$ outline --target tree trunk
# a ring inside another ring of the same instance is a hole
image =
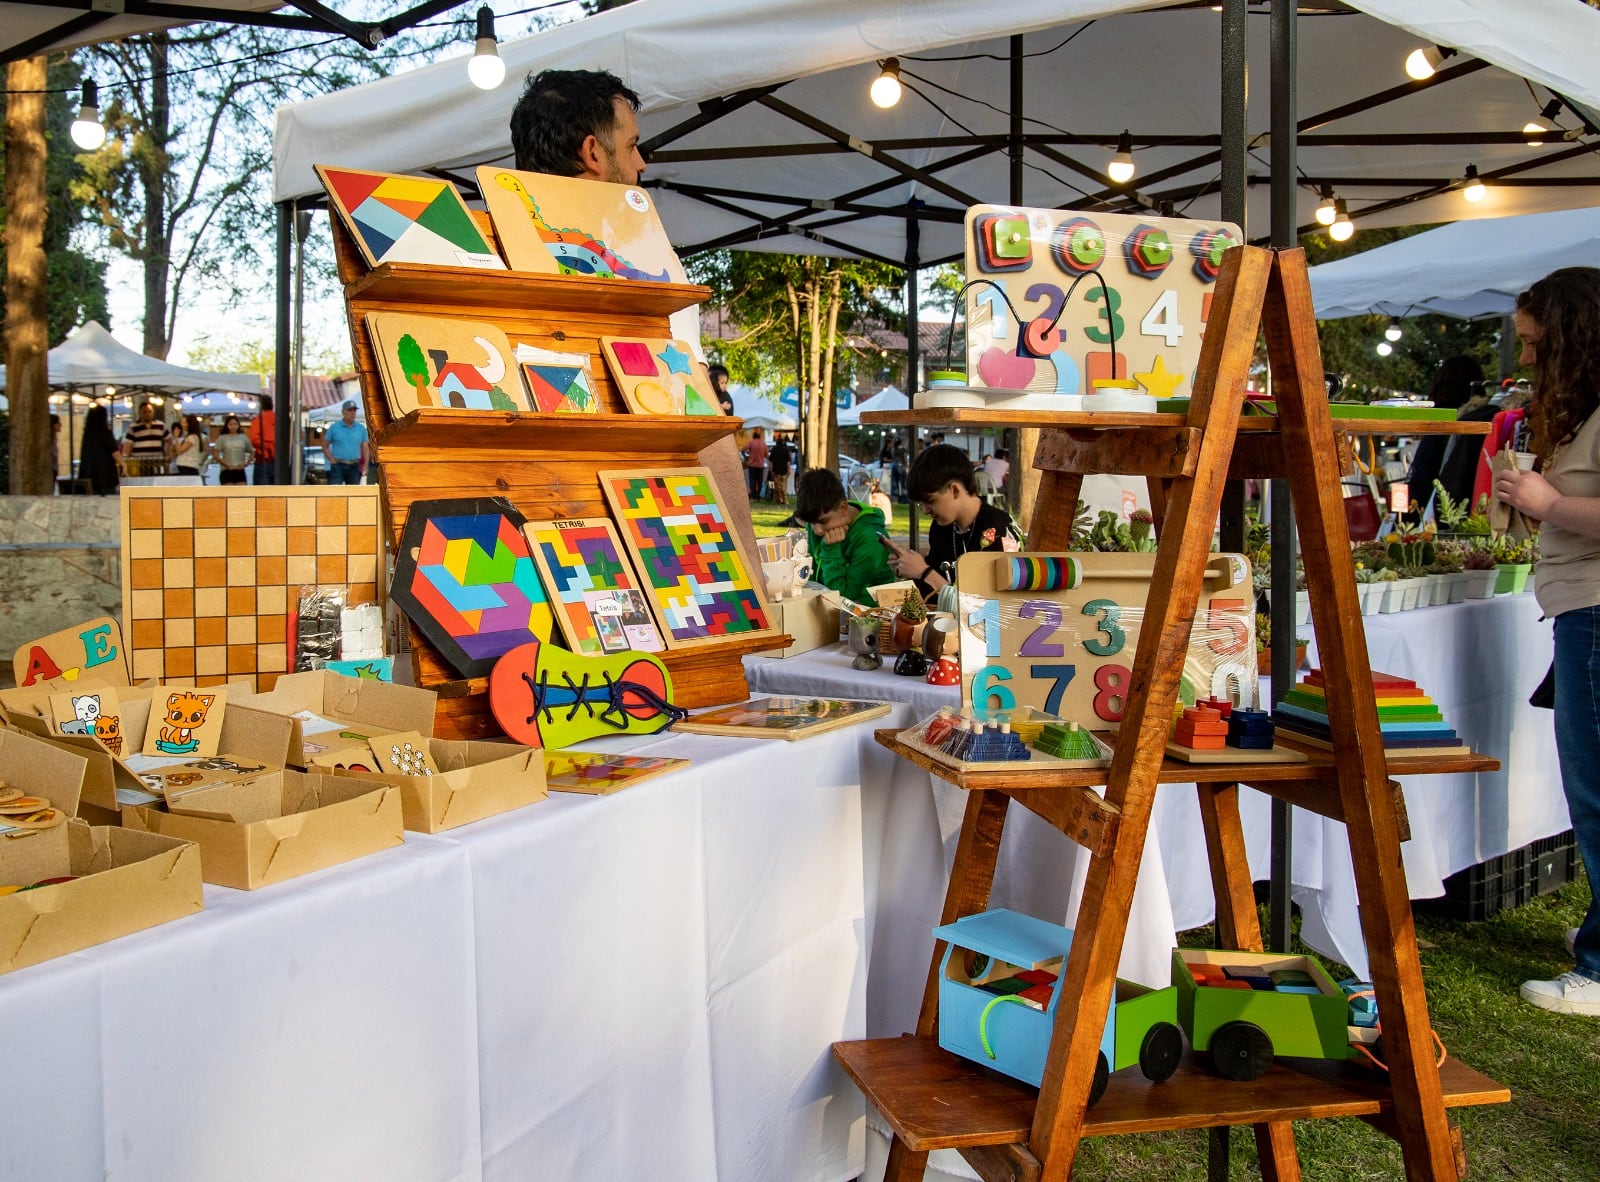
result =
[[[148,36],[151,80],[150,150],[141,162],[140,171],[145,200],[145,248],[143,264],[144,304],[143,350],[146,355],[165,361],[171,346],[171,332],[168,323],[168,284],[171,261],[171,228],[168,223],[166,184],[168,175],[169,149],[172,137],[168,71],[170,42],[167,33],[159,32]]]
[[[823,393],[824,418],[822,464],[831,468],[837,464],[838,442],[837,407],[834,391],[835,360],[837,323],[840,309],[840,294],[842,275],[836,271],[831,274],[828,292],[827,346],[821,372]]]
[[[48,407],[45,224],[47,214],[45,175],[46,144],[45,126],[46,58],[40,56],[8,63],[4,179],[7,304],[5,336],[9,406],[10,492],[16,495],[48,495],[56,475],[51,469],[51,433]]]
[[[1010,478],[1013,490],[1017,526],[1026,533],[1030,529],[1042,475],[1033,465],[1041,434],[1039,428],[1021,428],[1016,431],[1017,443],[1015,454],[1011,456]]]

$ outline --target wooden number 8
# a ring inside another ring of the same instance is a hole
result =
[[[1012,672],[1003,666],[990,665],[983,668],[973,677],[972,694],[975,707],[981,710],[1010,711],[1016,709],[1016,699],[1012,691],[999,683],[1011,680]]]
[[[1093,700],[1093,708],[1097,717],[1108,722],[1120,722],[1125,708],[1127,690],[1131,672],[1127,667],[1119,665],[1103,665],[1095,671],[1093,680],[1097,690]]]

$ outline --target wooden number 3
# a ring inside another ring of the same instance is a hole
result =
[[[1106,637],[1103,641],[1099,636],[1083,642],[1084,649],[1096,656],[1110,656],[1122,651],[1126,642],[1126,634],[1119,624],[1120,608],[1113,600],[1103,598],[1088,601],[1083,605],[1082,614],[1092,616],[1103,613],[1096,629]]]

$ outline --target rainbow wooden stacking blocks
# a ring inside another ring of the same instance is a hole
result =
[[[1372,676],[1385,754],[1394,757],[1467,754],[1470,750],[1447,724],[1433,700],[1412,680],[1376,672]],[[1277,705],[1272,720],[1283,731],[1304,743],[1323,748],[1332,748],[1324,690],[1324,671],[1315,668]]]

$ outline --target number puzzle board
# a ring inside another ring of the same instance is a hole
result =
[[[303,585],[347,586],[349,605],[379,601],[380,542],[377,486],[345,486],[323,489],[265,486],[218,488],[149,487],[121,489],[123,629],[135,680],[153,677],[206,686],[246,677],[266,692],[292,664],[287,622]]]
[[[984,552],[964,555],[957,564],[963,704],[979,712],[1010,711],[1024,705],[1095,729],[1120,722],[1156,555],[1119,553],[1007,554]],[[1214,696],[1251,706],[1255,703],[1254,598],[1248,561],[1241,555],[1213,554],[1207,567],[1180,690],[1184,702]],[[1070,560],[1082,573],[1077,586],[1052,589],[1066,580],[1059,573]],[[1005,590],[1015,584],[1039,589]]]
[[[967,280],[987,279],[966,292],[967,374],[969,386],[1063,395],[1091,394],[1096,379],[1133,379],[1138,393],[1161,398],[1190,395],[1222,252],[1243,240],[1239,230],[1229,223],[985,205],[969,207],[965,223]]]

